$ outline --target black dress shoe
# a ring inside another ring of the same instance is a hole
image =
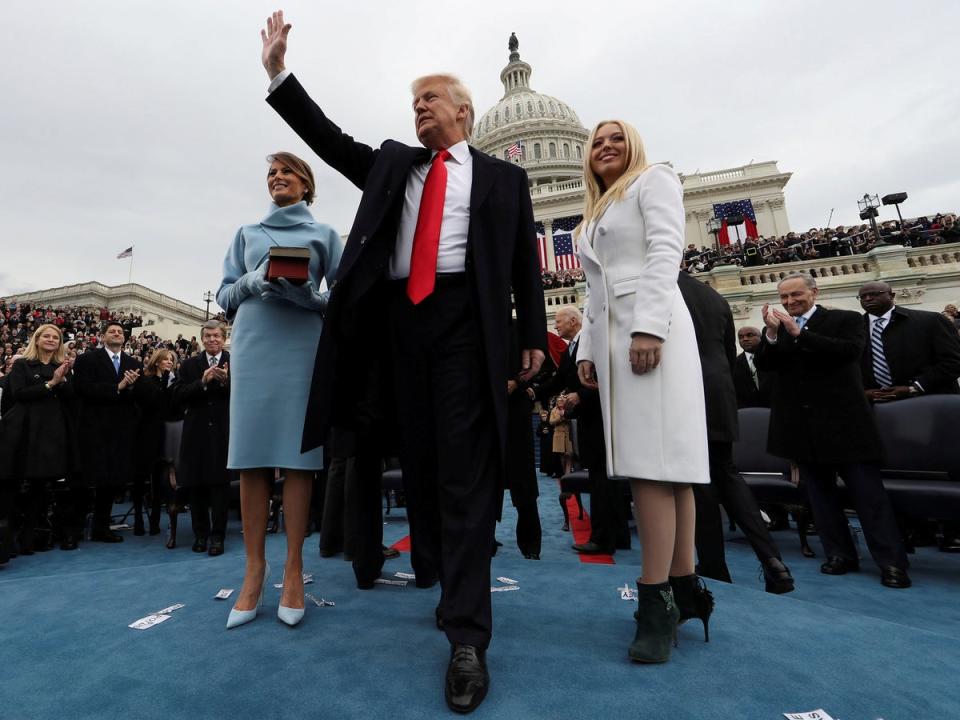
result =
[[[76,550],[78,547],[78,542],[76,537],[71,535],[66,535],[62,540],[60,544],[60,549],[65,551]]]
[[[390,547],[382,546],[382,551],[384,559],[394,559],[400,556],[400,551],[394,548]]]
[[[448,707],[455,712],[463,714],[470,713],[480,705],[488,692],[489,684],[489,676],[485,661],[485,652],[471,645],[453,644],[451,648],[451,658],[445,681],[445,697]]]
[[[611,555],[616,551],[612,548],[607,548],[599,545],[591,540],[585,543],[578,543],[571,546],[578,553],[586,555],[599,555],[603,554],[607,555]]]
[[[882,574],[881,583],[886,587],[902,589],[911,587],[912,583],[905,570],[893,566],[889,566],[881,569]]]
[[[193,552],[198,553],[203,553],[207,552],[208,546],[208,542],[207,538],[196,538],[191,548]]]
[[[785,564],[778,558],[773,557],[767,559],[763,565],[762,569],[765,582],[765,588],[766,592],[774,594],[783,594],[791,592],[795,589],[794,580]]]
[[[123,541],[123,536],[110,530],[94,532],[91,536],[92,541],[108,543],[118,543]]]
[[[136,536],[145,536],[146,532],[144,524],[142,520],[135,521],[133,534]]]
[[[838,556],[833,556],[828,558],[826,562],[822,564],[820,569],[821,573],[831,575],[841,575],[845,574],[849,571],[859,571],[859,561],[853,560]]]
[[[162,532],[159,524],[155,525],[151,523],[149,530],[149,535],[152,536],[158,535]]]
[[[218,556],[224,554],[224,540],[221,538],[211,538],[209,545],[208,554],[211,556]]]
[[[538,553],[523,553],[523,557],[526,559],[536,560],[540,560],[540,554]]]
[[[436,585],[439,580],[438,576],[436,575],[421,577],[418,575],[415,579],[415,587],[422,589],[429,589]]]

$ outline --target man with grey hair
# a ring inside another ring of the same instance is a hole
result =
[[[867,338],[861,317],[855,312],[825,308],[815,303],[819,292],[813,276],[793,272],[777,284],[783,311],[764,304],[762,311],[765,328],[755,356],[756,369],[777,372],[777,382],[772,394],[768,447],[769,453],[795,461],[805,482],[820,537],[828,560],[820,567],[823,574],[840,575],[859,569],[858,556],[850,533],[837,483],[838,474],[843,480],[859,518],[870,553],[881,570],[881,584],[894,588],[908,588],[911,582],[907,574],[907,558],[891,504],[880,478],[881,440],[864,391],[859,364]]]
[[[527,382],[540,368],[546,347],[546,320],[528,179],[522,167],[496,159],[469,146],[474,108],[466,91],[452,75],[429,75],[414,82],[412,108],[420,149],[387,139],[377,150],[354,140],[328,119],[284,65],[290,26],[277,11],[262,32],[262,60],[270,81],[268,102],[324,161],[364,191],[332,288],[319,347],[304,432],[304,450],[320,445],[330,424],[362,430],[371,426],[369,415],[384,415],[375,402],[358,403],[356,388],[370,387],[370,377],[392,372],[394,382],[381,384],[394,393],[401,429],[401,458],[412,540],[411,560],[419,587],[441,583],[441,600],[435,614],[452,647],[445,685],[446,704],[456,712],[469,713],[481,704],[490,683],[484,656],[491,637],[490,562],[498,505],[505,471],[511,294],[514,303],[521,360],[517,381]]]

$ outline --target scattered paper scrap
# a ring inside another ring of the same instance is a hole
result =
[[[788,720],[833,720],[835,719],[824,710],[822,709],[812,710],[812,711],[796,713],[783,713],[785,718]]]
[[[394,580],[383,578],[377,578],[374,582],[377,584],[381,584],[404,587],[408,585],[408,580]]]
[[[156,615],[168,615],[173,612],[186,606],[182,603],[178,603],[171,606],[165,608],[154,613]]]
[[[158,614],[151,614],[132,623],[127,627],[139,630],[146,630],[167,620],[171,617],[170,615]]]
[[[623,586],[618,588],[619,593],[622,600],[633,601],[637,601],[638,597],[637,592],[634,588],[630,587],[628,583]]]
[[[503,586],[494,586],[490,588],[490,592],[502,592],[519,590],[520,589],[519,585],[507,585]]]
[[[309,584],[313,583],[313,574],[311,573],[303,573],[302,577],[304,585],[305,584]]]
[[[226,588],[222,588],[214,597],[214,599],[221,600],[228,599],[235,589]]]
[[[497,580],[502,583],[510,585],[518,585],[519,581],[506,577],[499,576],[501,577],[497,577]]]
[[[415,580],[416,575],[412,573],[400,572],[396,572],[395,577],[408,580]]]
[[[310,593],[305,593],[305,597],[313,602],[316,606],[321,607],[329,606],[334,608],[335,604],[334,601],[325,600],[324,598],[318,598]]]

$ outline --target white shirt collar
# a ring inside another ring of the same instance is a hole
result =
[[[880,319],[884,320],[884,327],[888,326],[891,319],[893,311],[896,306],[894,304],[883,316],[876,316],[872,314],[869,314],[870,322],[870,326],[871,332],[875,325]]]
[[[466,162],[470,155],[469,146],[466,140],[462,140],[448,148],[447,149],[451,156],[451,159],[455,160],[458,164],[462,165]],[[438,151],[433,151],[431,155],[431,162],[436,155]]]
[[[805,323],[809,321],[809,320],[816,311],[818,306],[815,304],[806,312],[799,316],[804,318]]]
[[[205,352],[204,354],[208,365],[210,364],[211,357],[216,359],[217,364],[219,364],[221,358],[222,352],[214,356],[211,356]]]

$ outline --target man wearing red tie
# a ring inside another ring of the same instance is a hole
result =
[[[505,458],[511,293],[515,304],[522,359],[521,381],[537,373],[546,350],[546,320],[527,176],[521,167],[484,155],[468,145],[475,115],[469,93],[453,75],[430,75],[413,82],[415,129],[423,149],[388,140],[376,149],[355,141],[325,116],[283,64],[290,27],[278,11],[262,30],[263,62],[271,81],[268,102],[321,158],[364,191],[333,287],[319,348],[304,433],[304,448],[320,445],[330,424],[351,426],[363,436],[383,413],[367,395],[358,400],[355,390],[381,384],[394,392],[401,429],[403,471],[413,546],[411,559],[419,587],[429,587],[439,579],[442,591],[436,615],[452,646],[444,690],[448,707],[457,712],[471,712],[484,700],[489,682],[484,654],[491,638],[490,558]],[[393,383],[370,381],[384,371],[393,373]],[[379,338],[385,314],[388,342]]]

